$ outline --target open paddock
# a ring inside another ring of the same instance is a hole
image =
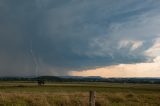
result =
[[[159,106],[160,104],[160,85],[158,84],[142,84],[112,83],[103,83],[105,82],[94,83],[84,82],[86,83],[80,82],[65,82],[67,83],[61,82],[48,82],[43,86],[38,86],[36,82],[14,81],[1,81],[0,84],[0,105],[7,105],[11,104],[21,106],[88,106],[89,96],[89,91],[96,91],[96,106]]]

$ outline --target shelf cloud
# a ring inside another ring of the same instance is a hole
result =
[[[132,1],[126,0],[121,0],[117,1],[113,0],[42,0],[0,0],[0,76],[27,76],[50,75],[81,75],[82,70],[86,70],[86,75],[91,75],[87,73],[95,73],[96,76],[105,73],[114,73],[124,63],[125,72],[119,71],[116,77],[131,76],[134,71],[138,77],[144,74],[137,74],[140,73],[147,73],[141,69],[142,65],[147,67],[147,72],[149,73],[153,72],[152,76],[158,76],[160,72],[157,61],[159,61],[160,49],[159,43],[160,35],[160,18],[159,9],[160,1],[146,0],[136,0]],[[102,73],[104,67],[107,67],[107,71]],[[136,69],[131,71],[128,67]],[[150,76],[148,73],[146,76]],[[94,70],[92,71],[87,71],[88,70]]]

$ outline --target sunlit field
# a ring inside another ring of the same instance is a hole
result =
[[[47,83],[43,86],[39,86],[34,82],[1,82],[0,85],[0,105],[31,106],[88,106],[89,102],[89,91],[91,90],[96,91],[96,106],[159,106],[160,104],[160,85],[152,84],[130,84],[108,83]]]

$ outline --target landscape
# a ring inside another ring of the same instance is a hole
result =
[[[160,0],[0,0],[0,106],[160,106]]]
[[[36,81],[31,78],[5,78],[1,79],[0,84],[0,105],[9,106],[7,105],[18,106],[89,106],[89,91],[95,91],[96,93],[95,102],[95,106],[158,106],[160,105],[160,79],[147,79],[143,78],[143,80],[138,78],[134,78],[137,82],[138,83],[128,82],[129,79],[124,79],[120,82],[116,82],[121,80],[119,79],[115,79],[110,82],[106,80],[105,78],[106,82],[100,82],[103,78],[98,77],[80,78],[82,77],[75,78],[77,77],[72,78],[68,77],[63,78],[59,77],[43,76],[44,77],[39,77],[39,79],[44,80],[46,84],[39,86]],[[159,81],[159,83],[155,84],[153,82],[154,80]],[[151,81],[151,83],[150,83],[146,81]],[[145,84],[144,80],[146,80]]]

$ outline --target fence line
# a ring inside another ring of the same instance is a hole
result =
[[[79,97],[79,98],[83,97],[88,98],[89,106],[95,106],[96,104],[96,98],[107,98],[107,96],[97,96],[95,91],[89,91],[89,94],[85,96],[83,95],[78,95],[75,97]],[[134,101],[128,101],[131,103],[146,104],[160,106],[160,104],[158,103],[144,102],[140,101],[142,102]],[[65,94],[67,95],[62,94],[59,94],[55,96],[75,96],[74,94]],[[6,105],[10,105],[10,104],[14,105],[14,103],[9,103]],[[114,103],[121,103],[119,102],[111,102]],[[20,105],[24,105],[22,104],[17,104]],[[0,103],[0,105],[4,105],[2,104]]]
[[[89,98],[89,106],[95,106],[96,100],[96,98],[106,98],[106,96],[96,96],[96,92],[94,91],[89,91],[89,95],[87,96],[82,96],[84,95],[78,96],[75,97],[85,97]],[[135,103],[141,104],[141,103],[155,105],[160,105],[160,104],[156,103],[144,102],[142,102],[130,101],[128,102]],[[76,96],[74,95],[64,95],[60,94],[57,96]]]

